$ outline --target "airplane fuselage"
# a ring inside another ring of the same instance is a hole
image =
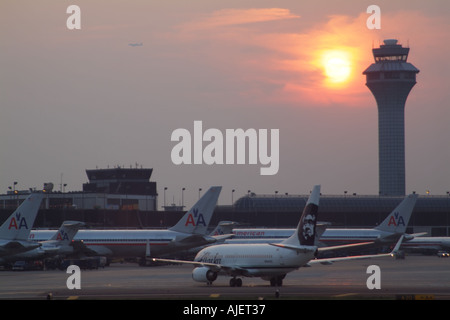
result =
[[[349,229],[327,228],[320,237],[319,241],[327,246],[336,245],[356,243],[379,240],[394,234],[382,231],[374,229]],[[264,241],[267,242],[278,242],[291,236],[296,229],[267,229],[261,228],[259,229],[234,229],[233,232],[235,235],[232,239],[225,241],[228,243],[251,243],[251,241],[260,242]]]
[[[143,257],[147,255],[157,256],[192,247],[195,243],[189,242],[183,243],[182,240],[192,236],[192,235],[172,231],[166,229],[162,230],[79,230],[73,240],[76,241],[82,241],[87,248],[99,255],[127,258],[128,257]],[[37,241],[43,241],[48,239],[53,235],[55,231],[45,230],[33,230],[30,235],[30,240]],[[203,245],[207,243],[199,235],[197,245]]]
[[[297,269],[305,264],[310,260],[314,258],[315,247],[305,246],[303,251],[287,249],[268,244],[225,244],[221,245],[215,245],[201,250],[193,261],[199,262],[212,263],[221,265],[224,271],[233,276],[241,275],[249,277],[257,277],[268,278],[279,275],[283,275]]]
[[[429,253],[433,253],[441,250],[450,251],[450,237],[417,237],[404,243],[402,246],[405,250],[415,252]]]

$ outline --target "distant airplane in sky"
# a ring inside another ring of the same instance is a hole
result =
[[[136,47],[143,46],[143,42],[139,42],[141,43],[129,43],[129,46]]]

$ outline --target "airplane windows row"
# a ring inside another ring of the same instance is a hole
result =
[[[273,255],[267,254],[246,254],[242,255],[225,255],[225,258],[231,259],[235,259],[252,258],[266,259],[270,258],[271,260],[272,256]]]
[[[159,242],[166,241],[170,241],[170,239],[84,239],[84,241],[89,242],[126,242],[131,243],[129,242],[138,243],[145,243],[148,241],[154,242],[159,241]]]

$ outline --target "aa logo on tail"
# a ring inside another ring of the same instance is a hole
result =
[[[15,217],[13,216],[10,221],[10,223],[8,228],[9,230],[12,228],[16,229],[21,229],[23,228],[28,229],[27,223],[25,217],[21,217],[21,213],[19,212],[17,213],[16,213]]]
[[[395,212],[392,216],[391,214],[388,224],[388,226],[392,226],[392,225],[396,227],[401,225],[405,226],[405,223],[403,217],[397,212]]]
[[[56,236],[56,240],[61,240],[59,241],[65,240],[69,240],[68,234],[63,230],[60,230],[58,233],[57,238]]]
[[[192,215],[192,213],[189,214],[186,221],[185,226],[191,225],[195,227],[201,225],[206,226],[206,223],[202,214],[200,213],[198,213],[198,209],[196,208],[195,207],[192,211],[194,215]]]

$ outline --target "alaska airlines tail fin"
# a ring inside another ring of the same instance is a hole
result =
[[[169,229],[169,230],[178,232],[196,234],[206,234],[210,221],[217,203],[218,198],[220,194],[222,187],[220,186],[214,186],[209,189],[196,203],[179,221],[178,223]]]
[[[0,239],[9,240],[22,240],[27,241],[29,236],[30,231],[33,225],[38,212],[40,207],[41,202],[44,196],[44,193],[33,193],[27,197],[21,204],[6,220],[0,227]]]
[[[411,194],[406,196],[404,200],[395,208],[379,226],[375,227],[375,229],[382,231],[396,233],[405,233],[413,210],[417,199],[417,194]]]
[[[73,221],[64,221],[58,231],[49,239],[52,240],[59,241],[62,245],[66,245],[70,244],[76,234],[81,227],[85,225],[83,222]]]
[[[280,243],[283,246],[291,247],[306,246],[314,246],[316,231],[316,226],[318,213],[318,209],[320,194],[320,185],[315,185],[311,193],[304,209],[298,225],[296,230],[292,236]]]

